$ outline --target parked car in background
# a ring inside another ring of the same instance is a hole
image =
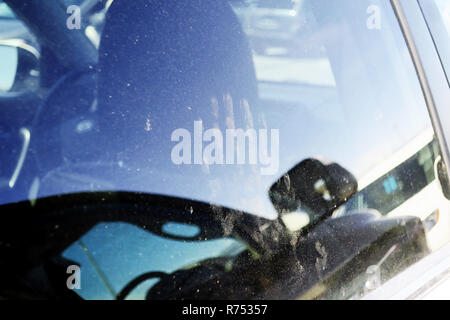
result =
[[[262,1],[246,0],[238,0],[236,1],[231,1],[236,12],[241,21],[242,25],[252,44],[252,48],[259,54],[290,54],[299,55],[308,49],[310,56],[314,43],[309,39],[309,35],[308,29],[313,21],[313,16],[309,15],[307,10],[303,10],[303,0],[266,0]]]

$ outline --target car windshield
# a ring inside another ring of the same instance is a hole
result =
[[[366,249],[379,237],[361,226],[361,240],[348,245],[354,223],[366,226],[373,211],[406,219],[386,222],[386,226],[409,226],[422,236],[420,220],[447,203],[436,177],[440,152],[414,65],[390,0],[302,0],[301,14],[267,15],[260,9],[292,9],[299,1],[252,1],[257,5],[242,7],[242,0],[207,1],[114,0],[110,1],[61,1],[60,5],[40,7],[46,14],[35,13],[36,8],[5,0],[27,23],[28,33],[18,37],[27,45],[15,47],[12,71],[17,73],[9,90],[5,89],[0,102],[11,106],[0,121],[0,145],[2,164],[0,171],[0,203],[7,213],[18,207],[45,213],[43,205],[78,194],[84,209],[99,206],[102,213],[108,206],[119,211],[122,192],[168,197],[167,203],[181,199],[215,206],[208,214],[219,217],[223,230],[215,237],[191,242],[146,230],[146,224],[98,220],[82,232],[74,232],[70,242],[58,251],[59,257],[85,265],[91,284],[78,293],[84,298],[115,297],[129,281],[147,271],[171,274],[205,260],[235,257],[241,266],[260,257],[265,263],[307,234],[312,247],[294,257],[310,257],[310,270],[306,261],[289,266],[297,272],[312,272],[318,276],[302,283],[302,292],[333,273],[345,261]],[[228,208],[249,217],[256,227],[234,233],[226,229],[237,221],[222,215],[222,208]],[[83,203],[90,196],[101,192],[117,193],[116,202]],[[134,298],[150,297],[149,289],[158,282],[155,277],[131,293]],[[401,241],[388,239],[370,261],[375,262]],[[361,293],[361,286],[352,284],[335,294],[347,298]],[[411,212],[405,209],[413,201],[430,204],[421,212]],[[174,219],[174,229],[196,233],[194,229]],[[336,241],[326,236],[316,239],[315,228],[322,228],[323,236],[335,231]],[[342,259],[332,263],[333,249],[343,254]],[[448,240],[431,238],[436,249]],[[276,289],[259,297],[278,298]],[[200,222],[196,227],[213,229],[214,224]],[[183,205],[185,214],[197,214],[189,205]],[[364,211],[361,219],[347,212]],[[141,211],[127,207],[131,216]],[[52,222],[52,228],[62,228],[61,223]]]
[[[302,160],[312,157],[325,157],[350,170],[357,178],[379,161],[430,126],[423,98],[417,88],[412,61],[403,58],[407,51],[406,45],[401,51],[378,45],[392,42],[401,43],[401,32],[395,24],[382,29],[374,43],[367,43],[374,50],[369,62],[356,48],[370,30],[366,28],[353,32],[345,31],[338,42],[328,36],[314,40],[322,29],[352,27],[351,8],[342,9],[344,18],[325,14],[326,9],[318,5],[305,9],[314,14],[313,29],[300,33],[299,46],[312,46],[300,54],[265,55],[252,54],[234,12],[224,4],[226,13],[217,21],[218,8],[194,7],[195,24],[188,26],[190,20],[173,15],[161,20],[153,33],[144,28],[143,23],[160,14],[158,10],[140,11],[138,6],[125,6],[119,1],[108,13],[99,51],[98,66],[90,65],[87,72],[69,74],[37,108],[33,128],[36,136],[33,147],[39,176],[39,187],[22,195],[20,200],[76,191],[113,190],[140,191],[195,199],[215,203],[272,218],[277,215],[266,192],[280,176]],[[126,19],[115,19],[114,15],[131,17],[143,22],[126,30],[122,27]],[[403,84],[400,91],[387,90],[381,80],[388,78]],[[201,32],[202,26],[216,25],[214,36]],[[397,114],[404,114],[401,126],[395,121]],[[205,10],[204,18],[195,17],[197,10]],[[386,7],[386,17],[394,18],[390,9]],[[87,90],[97,82],[97,92]],[[366,141],[371,141],[371,149],[366,149]],[[389,55],[390,65],[383,60]],[[12,201],[5,196],[3,203]]]

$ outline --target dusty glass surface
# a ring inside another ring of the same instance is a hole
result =
[[[66,245],[56,245],[57,234],[47,242],[59,247],[33,265],[81,266],[81,288],[72,292],[89,299],[130,298],[166,299],[193,298],[229,299],[359,298],[413,262],[448,242],[450,235],[450,204],[443,194],[437,172],[441,158],[417,75],[390,1],[379,0],[227,1],[113,1],[100,1],[84,13],[78,29],[76,11],[61,10],[68,25],[55,24],[52,34],[38,35],[35,46],[41,50],[40,73],[42,87],[32,101],[12,101],[20,112],[0,120],[3,142],[0,201],[6,213],[27,206],[46,217],[48,213],[61,212],[61,217],[40,221],[53,230],[67,229]],[[147,216],[122,193],[143,195],[151,209],[155,201],[171,213],[166,220],[158,213],[153,220],[138,220]],[[97,60],[82,66],[66,65],[88,47],[98,55]],[[98,211],[99,218],[76,218],[77,211]],[[65,289],[66,282],[50,284],[61,289],[41,292],[45,296]],[[16,276],[38,281],[36,274],[26,271]],[[8,229],[20,228],[19,220],[12,218]],[[2,243],[19,241],[8,232]],[[80,41],[71,47],[57,44],[61,41]],[[137,276],[141,281],[124,290]],[[5,248],[13,257],[19,253]],[[70,222],[78,226],[70,232]]]

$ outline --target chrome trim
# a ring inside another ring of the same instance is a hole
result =
[[[11,47],[20,48],[31,53],[32,54],[38,59],[40,58],[40,53],[36,48],[29,44],[25,41],[21,39],[0,39],[0,46],[6,46]]]
[[[415,300],[423,298],[427,294],[431,292],[435,288],[450,275],[450,243],[439,250],[429,255],[388,281],[380,287],[363,297],[362,300]],[[446,299],[450,299],[450,291],[447,296],[441,298]]]
[[[13,188],[15,185],[24,163],[28,149],[30,140],[31,133],[30,132],[27,128],[21,128],[20,131],[20,135],[22,136],[23,142],[22,149],[15,169],[10,179],[8,184],[10,188]]]

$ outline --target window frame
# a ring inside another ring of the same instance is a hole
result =
[[[450,92],[444,68],[431,34],[420,6],[423,0],[390,0],[393,6],[397,16],[414,62],[425,97],[439,146],[448,170],[449,166],[450,118]],[[450,265],[450,243],[436,252],[432,253],[390,280],[374,291],[363,297],[363,300],[410,299],[421,299],[434,290],[441,281],[446,279]]]
[[[419,80],[424,95],[431,120],[447,171],[450,172],[450,92],[445,71],[424,17],[419,4],[419,0],[414,1],[408,0],[390,0],[395,12],[414,63]]]

